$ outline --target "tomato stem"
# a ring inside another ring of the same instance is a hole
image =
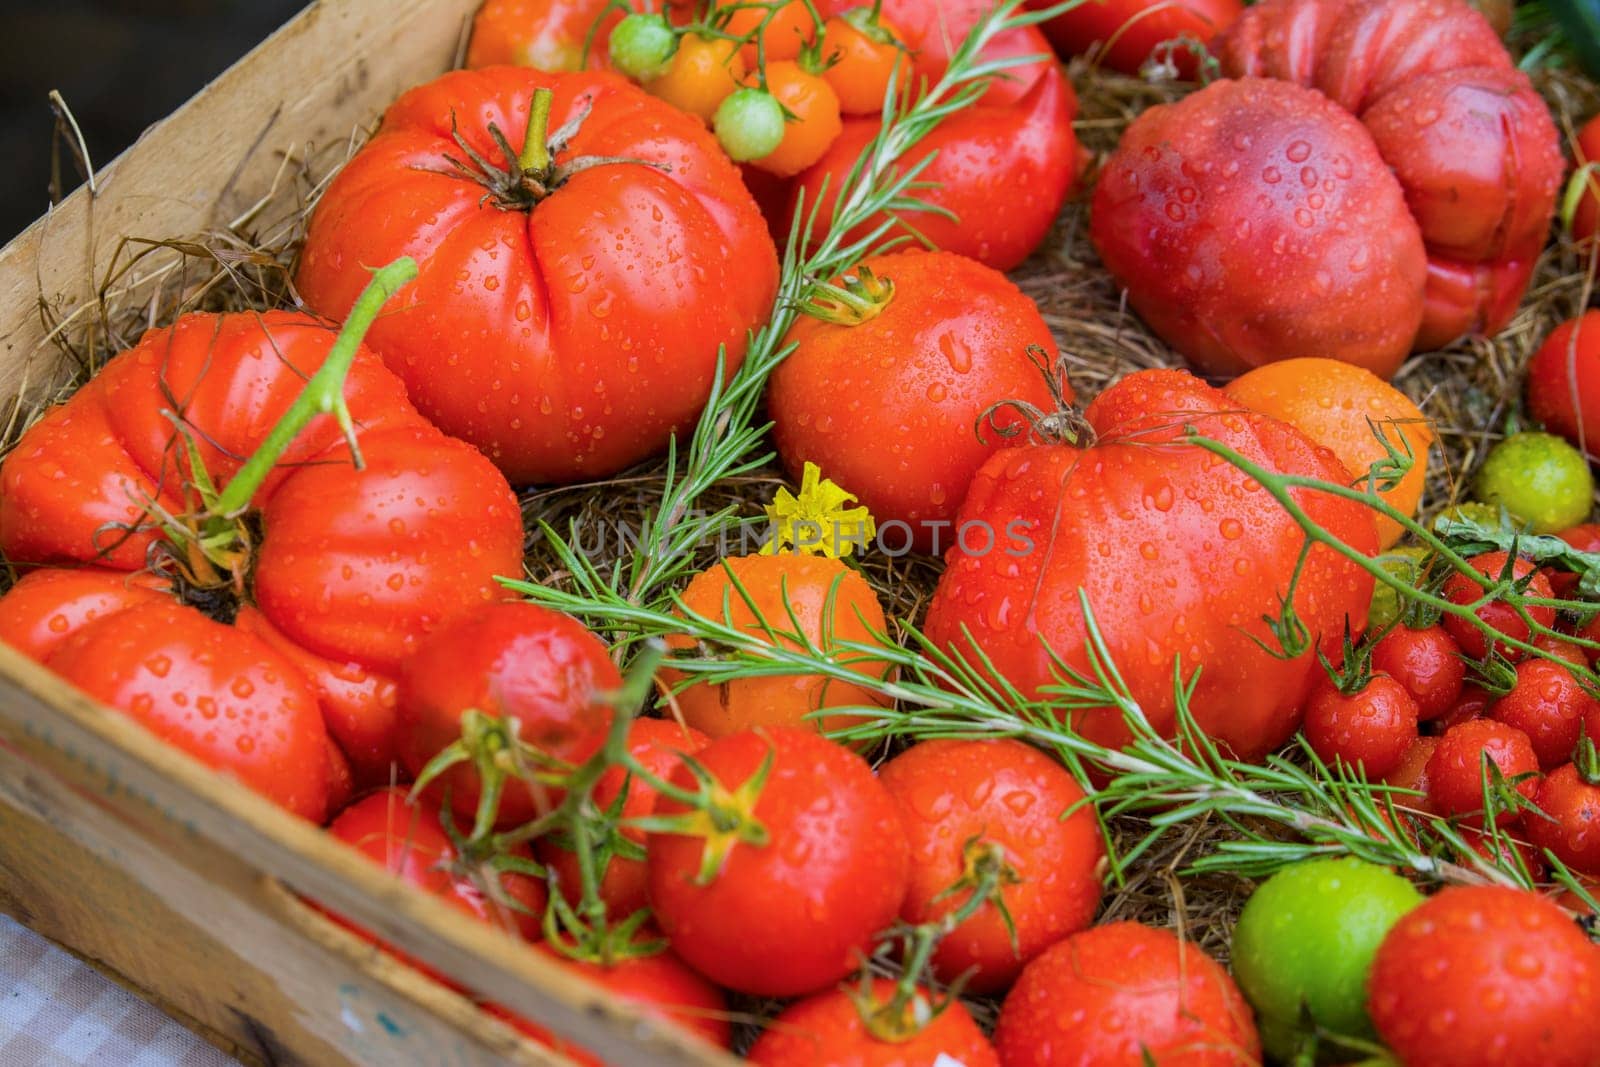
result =
[[[548,146],[548,129],[553,100],[553,92],[547,88],[537,88],[534,93],[531,101],[524,145],[517,162],[524,172],[542,173],[548,169],[551,161]]]
[[[306,383],[299,396],[218,497],[214,513],[225,518],[245,511],[270,472],[297,436],[319,414],[333,414],[344,434],[358,469],[364,465],[344,395],[346,379],[362,341],[378,314],[396,292],[418,275],[418,265],[409,257],[402,257],[374,272],[372,280],[357,300],[321,368]]]

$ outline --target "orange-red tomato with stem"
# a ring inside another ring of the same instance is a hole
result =
[[[782,142],[775,151],[752,162],[752,166],[782,177],[790,177],[801,172],[819,160],[838,137],[842,128],[839,100],[831,84],[796,61],[769,61],[765,69],[765,86],[787,112]],[[745,81],[752,86],[759,84],[757,76],[751,73]]]
[[[1001,1067],[997,1054],[962,1002],[955,1000],[909,1037],[879,1038],[863,1020],[853,987],[820,992],[786,1007],[770,1023],[746,1055],[746,1060],[764,1067],[916,1067],[951,1061],[967,1067]],[[895,993],[895,983],[882,978],[873,980],[870,993],[877,1003],[887,1005]],[[918,993],[924,1011],[934,1000],[931,990]]]
[[[789,0],[774,10],[765,6],[734,6],[722,28],[723,32],[738,38],[750,38],[740,47],[740,55],[747,70],[756,71],[763,60],[767,63],[796,60],[805,46],[814,42],[818,25],[803,0]]]
[[[910,66],[898,30],[886,18],[871,19],[871,7],[855,9],[828,19],[824,26],[824,54],[830,63],[821,75],[836,92],[842,113],[849,115],[876,115],[881,113],[891,79],[899,90],[906,90]]]
[[[747,68],[737,42],[691,33],[679,38],[677,49],[666,71],[644,83],[648,93],[709,124],[722,101],[739,87]]]
[[[627,13],[605,0],[487,0],[475,15],[465,63],[471,69],[506,64],[524,66],[551,73],[608,69],[607,46],[610,33]]]

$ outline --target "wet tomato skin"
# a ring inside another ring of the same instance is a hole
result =
[[[1524,829],[1531,842],[1540,849],[1547,849],[1573,871],[1591,877],[1600,876],[1600,787],[1583,779],[1575,765],[1569,763],[1555,769],[1541,782],[1533,801],[1551,819],[1530,816],[1524,820]]]
[[[1459,655],[1459,646],[1442,626],[1434,626],[1418,629],[1399,626],[1380,639],[1372,648],[1372,669],[1387,674],[1404,686],[1417,704],[1419,720],[1434,720],[1449,711],[1460,698],[1466,675],[1466,665]]]
[[[818,991],[850,975],[899,911],[909,880],[909,847],[893,800],[862,757],[806,728],[774,726],[743,731],[718,739],[695,757],[724,790],[737,790],[771,757],[770,773],[752,811],[771,837],[768,845],[734,843],[709,885],[696,884],[707,840],[700,835],[652,832],[646,848],[651,905],[674,950],[704,975],[731,990],[787,997]],[[696,788],[688,767],[679,767],[670,780],[682,789]],[[683,804],[663,797],[656,810],[661,816],[684,812]]]
[[[908,1040],[891,1042],[875,1038],[862,1021],[860,1011],[852,996],[854,988],[823,991],[788,1006],[774,1018],[746,1055],[746,1059],[763,1067],[813,1067],[822,1063],[834,1067],[925,1067],[946,1057],[967,1067],[1001,1067],[996,1052],[961,1001],[954,1002]],[[873,981],[872,993],[878,1003],[887,1003],[894,994],[894,982],[880,978]]]
[[[1062,938],[1088,926],[1100,901],[1104,844],[1081,788],[1061,765],[1045,753],[1017,741],[931,740],[916,744],[880,768],[879,779],[894,797],[912,847],[911,886],[901,910],[901,918],[912,925],[934,921],[965,903],[965,892],[940,897],[963,876],[969,842],[999,844],[1018,882],[1002,888],[1002,898],[1015,928],[1015,949],[999,910],[989,904],[941,941],[934,957],[935,974],[945,982],[967,973],[966,989],[978,994],[1007,988],[1028,960]]]
[[[1383,778],[1397,768],[1417,737],[1418,707],[1406,688],[1387,674],[1374,674],[1362,690],[1352,694],[1341,693],[1329,680],[1320,679],[1307,704],[1303,730],[1313,750],[1326,763],[1362,768],[1369,779]]]

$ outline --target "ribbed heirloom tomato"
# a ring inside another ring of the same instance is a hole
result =
[[[321,414],[297,435],[253,495],[244,517],[227,519],[240,545],[225,565],[212,564],[193,546],[161,553],[158,515],[182,516],[197,510],[196,475],[183,441],[213,482],[227,487],[331,352],[333,330],[307,316],[270,312],[233,315],[196,314],[147,333],[135,348],[115,357],[71,399],[45,413],[0,465],[0,548],[16,566],[91,564],[128,573],[156,563],[189,599],[215,606],[240,602],[238,626],[227,628],[191,608],[139,601],[119,575],[103,579],[109,600],[85,599],[82,585],[94,579],[31,577],[0,602],[3,632],[67,638],[58,648],[32,638],[28,650],[151,728],[315,820],[324,818],[327,800],[298,779],[327,764],[323,724],[297,710],[308,698],[363,780],[387,780],[396,751],[394,677],[425,632],[502,594],[493,577],[519,572],[522,542],[520,513],[506,481],[479,453],[430,426],[406,400],[401,383],[366,349],[355,349],[343,390],[366,466],[358,469],[333,417]]]
[[[671,433],[691,426],[709,394],[721,345],[731,372],[742,359],[748,331],[768,314],[776,289],[777,259],[767,228],[737,172],[699,122],[610,74],[549,75],[516,67],[454,72],[404,94],[390,107],[378,132],[333,181],[312,217],[297,281],[302,296],[318,312],[342,317],[366,280],[366,267],[409,253],[422,264],[420,277],[369,333],[369,344],[404,381],[412,401],[442,429],[479,447],[516,483],[564,481],[611,474],[664,448]],[[548,120],[529,137],[531,103],[539,89],[554,93]]]
[[[1054,678],[1053,652],[1081,671],[1089,669],[1082,589],[1115,662],[1154,727],[1171,732],[1175,723],[1174,661],[1180,657],[1185,676],[1203,667],[1191,705],[1201,727],[1244,759],[1262,756],[1292,735],[1318,664],[1310,651],[1289,660],[1269,654],[1256,641],[1272,642],[1261,617],[1278,612],[1303,541],[1299,528],[1276,500],[1225,459],[1181,440],[1186,423],[1268,469],[1344,483],[1348,474],[1335,457],[1283,422],[1239,410],[1225,395],[1181,370],[1132,373],[1100,394],[1085,412],[1099,442],[1086,449],[1048,443],[1002,450],[980,468],[956,521],[1004,531],[1021,522],[1027,535],[982,554],[951,551],[927,613],[926,634],[935,641],[971,656],[967,632],[999,672],[1025,693],[1038,695]],[[1293,602],[1309,635],[1334,650],[1347,618],[1354,631],[1364,627],[1373,581],[1351,561],[1320,545],[1310,552]],[[1295,490],[1294,496],[1312,519],[1358,551],[1374,552],[1377,532],[1369,508],[1322,493]],[[1120,714],[1109,707],[1075,713],[1074,725],[1088,737],[1114,746],[1130,739]]]

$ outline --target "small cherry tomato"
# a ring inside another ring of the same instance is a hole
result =
[[[1534,534],[1550,534],[1584,521],[1589,516],[1595,487],[1585,456],[1562,438],[1550,433],[1523,432],[1511,435],[1492,448],[1475,479],[1475,493],[1480,500],[1503,507],[1526,520]]]
[[[1307,860],[1282,869],[1259,886],[1248,899],[1234,929],[1231,955],[1235,980],[1256,1010],[1266,1052],[1283,1062],[1290,1062],[1310,1031],[1318,1027],[1343,1036],[1369,1039],[1374,1036],[1366,1008],[1366,982],[1373,958],[1387,933],[1401,917],[1424,901],[1410,881],[1388,869],[1351,857]]]
[[[628,77],[641,81],[658,77],[666,72],[672,60],[677,44],[676,35],[664,16],[651,13],[633,13],[623,18],[611,32],[608,47],[609,57],[614,68]]]
[[[603,641],[567,615],[525,602],[508,602],[493,605],[428,635],[402,667],[398,698],[401,761],[412,776],[418,775],[435,756],[462,737],[464,715],[470,711],[517,722],[516,736],[544,757],[568,763],[580,762],[599,748],[612,714],[600,697],[621,688],[622,681]],[[503,828],[529,821],[558,803],[558,792],[512,777],[501,795],[497,825]],[[429,794],[440,798],[448,791],[454,811],[470,824],[476,814],[482,787],[480,774],[470,761],[453,766],[430,784]]]
[[[872,8],[856,8],[827,20],[824,27],[823,50],[830,63],[822,75],[838,96],[841,110],[845,115],[876,115],[881,113],[891,78],[899,91],[905,89],[910,70],[905,49],[895,28],[885,19],[872,20]]]
[[[1542,768],[1549,769],[1570,761],[1585,720],[1600,713],[1600,701],[1584,689],[1566,666],[1541,659],[1529,659],[1517,665],[1515,686],[1490,707],[1489,716],[1528,735]]]
[[[796,175],[818,161],[842,132],[842,124],[839,100],[833,89],[825,80],[792,61],[768,62],[766,68],[766,88],[788,112],[783,139],[775,151],[752,161],[752,166],[782,177]]]
[[[855,971],[898,912],[908,886],[910,849],[893,799],[859,755],[807,729],[777,726],[739,732],[716,741],[696,755],[720,812],[718,821],[688,832],[653,832],[647,843],[647,864],[651,904],[675,951],[709,979],[736,991],[771,996],[793,996],[822,990]],[[683,790],[700,788],[688,766],[679,766],[670,781]],[[684,803],[664,797],[657,804],[658,817],[689,813]],[[750,840],[758,827],[765,833],[760,843]]]
[[[1425,721],[1438,718],[1452,709],[1461,698],[1466,668],[1457,643],[1441,625],[1417,629],[1399,626],[1389,632],[1372,647],[1371,656],[1373,670],[1387,674],[1405,687],[1416,703],[1419,719]]]
[[[1525,798],[1532,799],[1537,790],[1538,761],[1528,736],[1520,730],[1492,720],[1479,719],[1450,728],[1441,738],[1426,767],[1430,797],[1440,814],[1450,816],[1469,815],[1461,821],[1468,826],[1482,826],[1484,807],[1484,781],[1494,782],[1486,764],[1492,762],[1507,783],[1518,780],[1515,789]],[[1511,813],[1497,810],[1497,826],[1512,826],[1521,818],[1521,811]]]
[[[1584,778],[1576,765],[1569,763],[1554,770],[1541,782],[1534,802],[1549,819],[1530,815],[1524,819],[1524,829],[1533,844],[1552,853],[1566,866],[1581,875],[1600,876],[1600,783]]]
[[[726,4],[722,8],[731,10],[722,26],[723,32],[746,41],[739,50],[747,70],[757,70],[763,61],[767,64],[797,59],[806,45],[811,44],[816,35],[817,24],[804,0],[793,0],[780,4],[770,2],[745,4],[749,0],[734,0],[740,5]]]
[[[1383,779],[1384,783],[1402,789],[1415,790],[1420,796],[1392,794],[1393,804],[1398,808],[1432,813],[1434,809],[1429,792],[1430,781],[1426,766],[1438,746],[1439,739],[1432,737],[1419,737],[1408,748],[1397,766]]]
[[[738,89],[746,68],[735,42],[690,33],[679,39],[677,49],[664,73],[643,83],[646,91],[683,111],[693,114],[709,124],[723,100]]]
[[[1312,749],[1326,764],[1341,764],[1350,769],[1362,768],[1369,781],[1381,778],[1396,768],[1418,736],[1418,710],[1416,702],[1402,684],[1386,674],[1373,674],[1362,689],[1353,693],[1342,692],[1325,675],[1319,679],[1306,706],[1303,730]]]
[[[1057,1067],[1062,1064],[1103,1064],[1180,1063],[1208,1067],[1260,1062],[1260,1043],[1249,1006],[1226,970],[1198,948],[1167,931],[1124,921],[1096,926],[1062,940],[1029,963],[1004,1001],[994,1039],[1004,1067]]]
[[[710,742],[703,733],[670,720],[641,718],[629,725],[627,750],[658,778],[668,778],[680,764],[682,755],[696,753]],[[648,904],[647,876],[643,859],[613,853],[600,873],[599,893],[612,920],[623,920]],[[601,776],[591,796],[595,806],[603,811],[617,810],[618,819],[636,819],[653,813],[659,795],[652,786],[627,774],[622,767],[612,767]],[[556,874],[556,885],[575,907],[581,899],[581,876],[578,855],[550,836],[540,840],[537,851],[541,861]],[[636,827],[622,827],[618,833],[642,853],[646,834]]]
[[[1476,617],[1494,630],[1512,639],[1527,641],[1531,631],[1514,607],[1503,600],[1494,600],[1477,609]],[[1446,614],[1442,623],[1467,656],[1476,660],[1484,659],[1489,651],[1489,642],[1484,633],[1466,619]],[[1519,558],[1512,564],[1510,578],[1522,588],[1521,595],[1528,598],[1553,598],[1553,592],[1548,581],[1530,561]],[[1448,578],[1442,588],[1442,594],[1456,604],[1465,606],[1476,602],[1485,595],[1485,587],[1464,574],[1455,573]],[[1492,583],[1500,581],[1506,570],[1509,557],[1506,552],[1490,552],[1473,557],[1466,562]],[[1549,628],[1555,621],[1555,610],[1547,606],[1528,606],[1527,613],[1535,621]],[[1496,640],[1494,649],[1514,663],[1524,657],[1523,652]]]
[[[1430,722],[1429,727],[1437,735],[1441,735],[1454,726],[1486,716],[1490,707],[1499,698],[1499,694],[1470,682],[1464,685],[1461,696],[1451,710],[1444,715]]]
[[[1589,241],[1600,227],[1600,176],[1590,170],[1586,179],[1587,189],[1581,197],[1573,221],[1572,232],[1577,241]],[[1600,162],[1600,114],[1584,124],[1577,134],[1577,162],[1580,167],[1592,162]]]
[[[1600,951],[1559,906],[1534,893],[1507,887],[1446,887],[1400,920],[1378,950],[1370,977],[1368,1007],[1380,1038],[1406,1067],[1485,1067],[1492,1064],[1582,1067],[1593,1064],[1600,1041]]]
[[[911,885],[899,914],[912,925],[934,921],[966,903],[984,847],[999,845],[1009,874],[1000,892],[1012,927],[991,903],[942,939],[934,955],[935,974],[946,983],[967,974],[965,989],[975,993],[993,992],[1009,986],[1026,962],[1062,938],[1088,926],[1099,903],[1105,850],[1097,824],[1076,781],[1054,758],[1015,740],[928,740],[911,747],[882,766],[878,777],[895,799],[912,849]],[[968,888],[949,892],[959,882]]]
[[[713,125],[718,141],[732,160],[746,162],[764,157],[776,150],[783,140],[786,125],[782,106],[772,94],[758,88],[740,88],[722,101],[715,113]]]
[[[1000,1067],[998,1055],[963,1003],[956,999],[908,1037],[879,1038],[864,1020],[854,997],[856,990],[852,987],[818,993],[788,1006],[773,1019],[746,1055],[746,1060],[764,1067],[913,1067],[937,1064],[959,1064],[963,1067]],[[872,983],[872,996],[883,1005],[894,995],[895,983],[881,977]],[[931,993],[920,995],[910,1012],[931,1012]]]

